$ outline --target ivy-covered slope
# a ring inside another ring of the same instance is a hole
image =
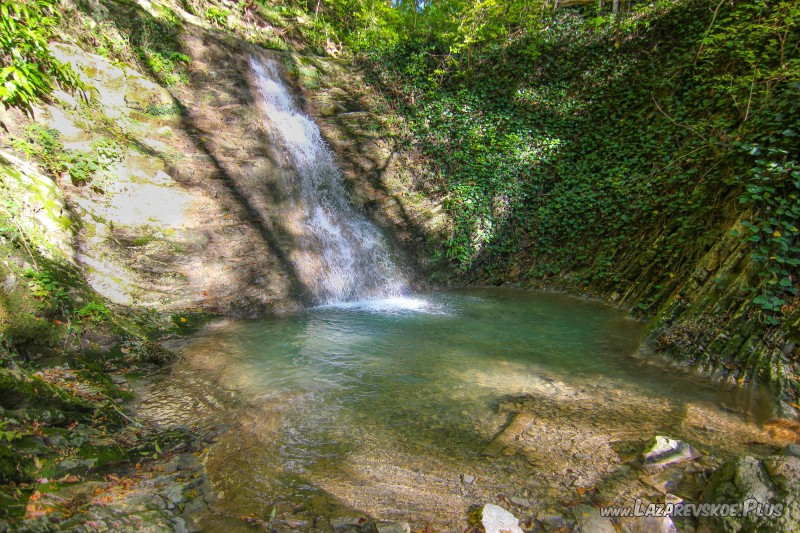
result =
[[[500,282],[519,281],[533,286],[552,285],[602,294],[653,319],[652,340],[709,368],[724,368],[736,379],[765,378],[791,397],[797,392],[797,343],[800,339],[797,289],[800,260],[800,167],[800,52],[799,5],[790,1],[719,2],[707,0],[681,0],[634,6],[623,17],[599,12],[593,7],[544,14],[538,27],[509,32],[460,54],[430,34],[421,34],[369,56],[374,80],[408,117],[408,143],[423,153],[438,172],[440,193],[453,220],[452,234],[441,249],[457,268],[472,273],[476,281]]]

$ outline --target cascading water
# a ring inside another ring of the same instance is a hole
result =
[[[314,304],[328,304],[357,300],[398,297],[407,291],[407,283],[392,258],[390,249],[377,227],[350,203],[341,172],[317,125],[297,108],[280,77],[279,70],[273,60],[251,56],[249,63],[262,100],[264,120],[274,143],[284,157],[284,184],[290,198],[291,208],[287,218],[297,246],[290,256],[298,277],[310,291]]]

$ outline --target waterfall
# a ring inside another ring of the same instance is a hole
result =
[[[309,291],[314,304],[328,304],[359,300],[397,297],[406,292],[407,283],[392,257],[391,250],[378,228],[351,203],[339,168],[317,125],[296,106],[280,76],[279,69],[273,60],[250,56],[249,63],[260,95],[265,125],[283,159],[282,181],[290,203],[285,222],[293,235],[296,244],[290,258],[298,278]]]

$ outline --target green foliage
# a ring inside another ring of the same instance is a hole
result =
[[[92,142],[90,152],[76,151],[69,151],[66,156],[67,164],[67,171],[74,185],[83,185],[104,178],[110,178],[109,173],[121,159],[120,148],[113,142],[102,139]]]
[[[708,117],[700,123],[727,152],[727,157],[737,159],[736,182],[742,189],[740,202],[751,209],[752,218],[744,223],[745,231],[743,236],[753,248],[752,257],[757,270],[758,281],[753,288],[756,293],[753,303],[759,306],[767,324],[779,324],[784,304],[798,292],[794,284],[800,270],[800,244],[797,226],[800,222],[800,58],[800,31],[796,23],[800,15],[800,7],[796,2],[755,0],[720,10],[714,24],[705,34],[695,55],[696,79],[724,105],[732,110],[726,121],[716,117]]]
[[[189,56],[173,49],[177,40],[177,27],[171,19],[166,22],[144,17],[137,25],[140,33],[132,47],[140,62],[160,81],[169,86],[187,82],[187,75],[182,65],[190,63]]]
[[[153,117],[179,116],[183,114],[183,109],[178,103],[164,104],[157,104],[149,103],[145,113]]]
[[[740,201],[756,208],[756,213],[751,221],[743,222],[747,239],[754,247],[752,257],[758,268],[759,283],[757,289],[759,293],[753,300],[765,313],[765,320],[770,324],[777,324],[779,316],[787,297],[798,295],[793,282],[800,265],[800,231],[797,227],[800,223],[800,163],[789,158],[789,153],[769,149],[765,159],[758,159],[748,178],[745,191]]]
[[[743,237],[753,249],[755,302],[767,323],[779,323],[783,305],[795,295],[798,273],[798,193],[796,181],[800,109],[799,4],[786,0],[721,3],[710,0],[663,1],[632,6],[629,16],[619,17],[590,8],[530,13],[525,2],[446,2],[399,10],[410,37],[374,45],[364,58],[374,81],[407,117],[407,139],[426,156],[439,175],[439,192],[454,224],[442,253],[460,269],[503,273],[521,261],[529,277],[560,277],[573,283],[615,289],[646,273],[651,292],[641,296],[644,311],[656,309],[746,207],[752,215]],[[386,31],[398,28],[391,17],[384,24]],[[343,33],[356,31],[343,22]]]
[[[58,177],[65,169],[64,148],[59,138],[60,134],[57,129],[47,129],[37,124],[31,124],[25,127],[25,137],[12,139],[12,146],[17,150],[25,154],[28,159],[35,158],[39,160],[44,171],[52,177]]]
[[[67,89],[82,88],[81,84],[70,67],[54,58],[48,48],[48,41],[52,34],[58,13],[53,0],[4,0],[0,5],[0,102],[5,108],[16,107],[32,115],[32,106],[38,99],[47,98],[57,86]]]
[[[78,319],[99,322],[108,321],[112,319],[111,311],[102,303],[93,301],[88,303],[76,311],[75,315]]]
[[[142,72],[148,72],[162,84],[169,86],[188,83],[187,67],[192,59],[183,52],[179,37],[183,22],[165,5],[153,5],[155,15],[145,10],[134,2],[105,2],[103,11],[92,11],[87,4],[79,3],[64,5],[64,15],[59,21],[64,32],[79,38],[81,45],[97,53],[115,60],[122,65],[136,65]]]
[[[227,19],[231,12],[229,9],[221,8],[216,6],[212,6],[205,11],[205,17],[213,24],[219,27],[223,28],[227,26]]]
[[[52,302],[62,303],[68,298],[68,294],[54,273],[47,270],[41,270],[37,271],[30,269],[24,272],[25,277],[29,279],[28,286],[34,297]]]
[[[91,182],[110,178],[109,172],[113,169],[114,165],[121,160],[121,152],[119,147],[116,143],[103,139],[93,141],[90,146],[91,151],[71,150],[66,150],[59,138],[59,131],[52,129],[46,129],[33,123],[25,128],[25,137],[14,139],[11,144],[19,151],[24,153],[29,158],[37,159],[46,173],[55,178],[67,174],[74,185],[85,185]]]
[[[8,443],[12,443],[13,441],[22,439],[22,437],[26,435],[26,431],[21,431],[19,428],[11,427],[12,425],[9,420],[0,420],[0,444],[4,440]]]

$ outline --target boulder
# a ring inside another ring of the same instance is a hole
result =
[[[788,444],[782,452],[782,455],[787,456],[792,456],[800,458],[800,444]]]
[[[703,494],[703,503],[718,504],[740,504],[750,508],[748,513],[737,513],[737,516],[724,516],[702,517],[700,521],[700,530],[751,531],[800,531],[800,458],[789,456],[772,456],[761,461],[753,457],[741,457],[724,463],[712,476]]]

